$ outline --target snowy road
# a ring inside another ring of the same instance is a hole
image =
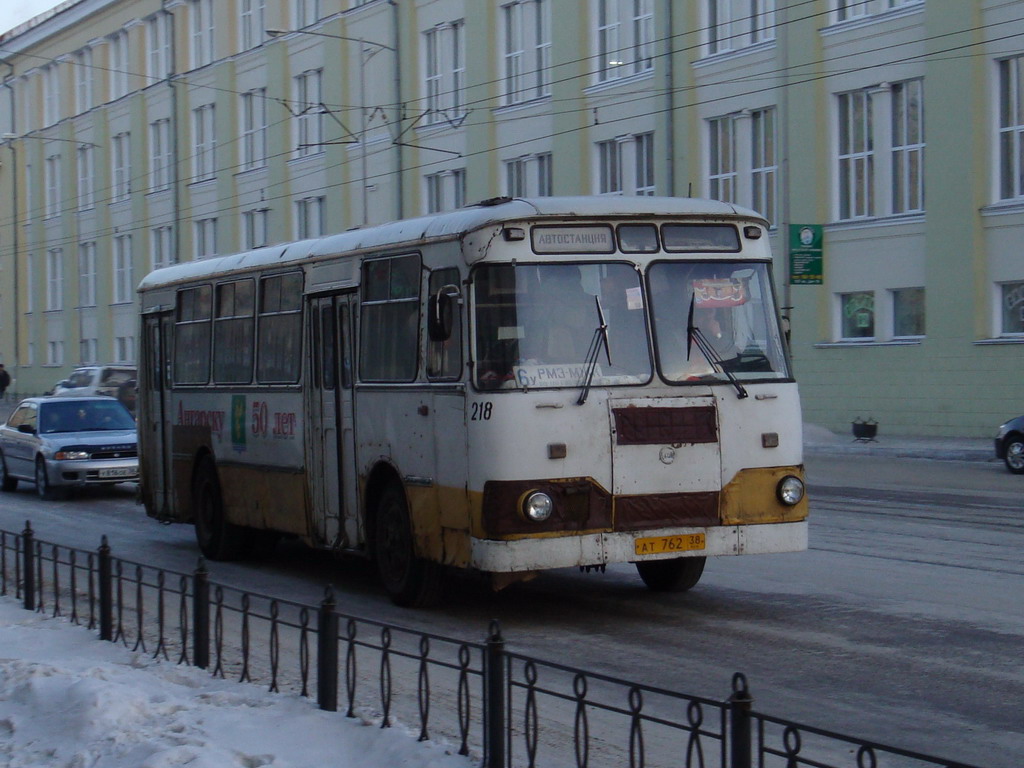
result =
[[[215,580],[301,602],[315,603],[327,582],[337,585],[340,610],[475,641],[484,639],[489,619],[499,619],[510,649],[713,698],[726,698],[733,671],[745,672],[760,711],[894,745],[997,768],[1018,768],[1024,761],[1024,724],[1020,715],[1024,678],[1020,663],[1024,624],[1020,595],[1024,593],[1024,527],[1019,478],[1008,476],[998,465],[844,457],[809,460],[813,516],[810,551],[797,554],[710,561],[701,584],[687,596],[648,594],[631,567],[611,567],[606,575],[555,572],[495,595],[472,578],[455,578],[448,607],[430,612],[411,612],[391,606],[366,566],[287,545],[259,564],[212,564]],[[117,556],[178,570],[191,570],[198,556],[189,527],[163,527],[146,518],[128,488],[47,505],[34,499],[30,488],[0,497],[0,528],[15,532],[30,518],[39,538],[92,550],[106,533]]]

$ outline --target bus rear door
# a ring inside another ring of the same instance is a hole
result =
[[[138,410],[143,418],[138,425],[140,449],[148,454],[141,465],[144,471],[142,479],[144,497],[147,503],[147,513],[159,519],[172,519],[174,509],[170,471],[171,451],[171,429],[170,382],[172,313],[162,312],[144,315],[144,357],[140,372],[139,396],[146,399]]]
[[[360,540],[357,519],[352,367],[352,321],[355,292],[313,298],[310,303],[311,367],[308,409],[310,423],[307,464],[309,472],[315,534],[322,544],[334,548],[349,548],[357,546]]]

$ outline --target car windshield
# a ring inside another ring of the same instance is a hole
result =
[[[647,273],[656,352],[661,373],[670,382],[728,381],[730,373],[736,381],[790,378],[790,374],[774,305],[769,271],[766,264],[754,262],[659,262],[651,265]]]
[[[633,265],[624,263],[555,264],[483,265],[476,271],[474,279],[476,330],[476,384],[481,389],[520,389],[582,386],[592,371],[591,384],[601,386],[643,384],[651,379],[652,369],[639,273]],[[606,332],[600,331],[603,320]]]
[[[63,432],[75,432],[135,429],[135,423],[129,412],[117,400],[76,401],[64,402],[55,398],[54,402],[40,403],[38,422],[40,433],[45,434]]]

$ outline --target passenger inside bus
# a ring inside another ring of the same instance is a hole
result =
[[[536,294],[526,307],[526,317],[523,322],[526,337],[520,341],[520,360],[542,363],[583,363],[598,321],[594,295],[585,291],[581,282],[580,268],[575,265],[546,265],[539,268]]]

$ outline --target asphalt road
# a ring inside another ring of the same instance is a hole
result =
[[[647,593],[631,566],[615,566],[602,575],[559,570],[496,594],[479,581],[462,576],[451,580],[447,605],[430,612],[407,611],[390,605],[367,566],[286,544],[260,563],[211,565],[214,579],[293,600],[315,602],[328,582],[337,585],[341,610],[471,640],[483,640],[489,619],[499,619],[510,649],[716,699],[727,697],[732,672],[745,672],[759,711],[909,749],[994,768],[1019,768],[1024,762],[1024,609],[1024,506],[1020,501],[1023,478],[1011,476],[997,463],[812,455],[808,460],[812,507],[811,548],[805,553],[711,560],[700,585],[688,594],[669,596]],[[28,486],[0,497],[0,528],[17,532],[29,518],[40,538],[70,546],[95,548],[105,533],[118,556],[176,570],[190,570],[198,558],[190,527],[159,525],[145,517],[129,485],[60,502],[39,503]]]

